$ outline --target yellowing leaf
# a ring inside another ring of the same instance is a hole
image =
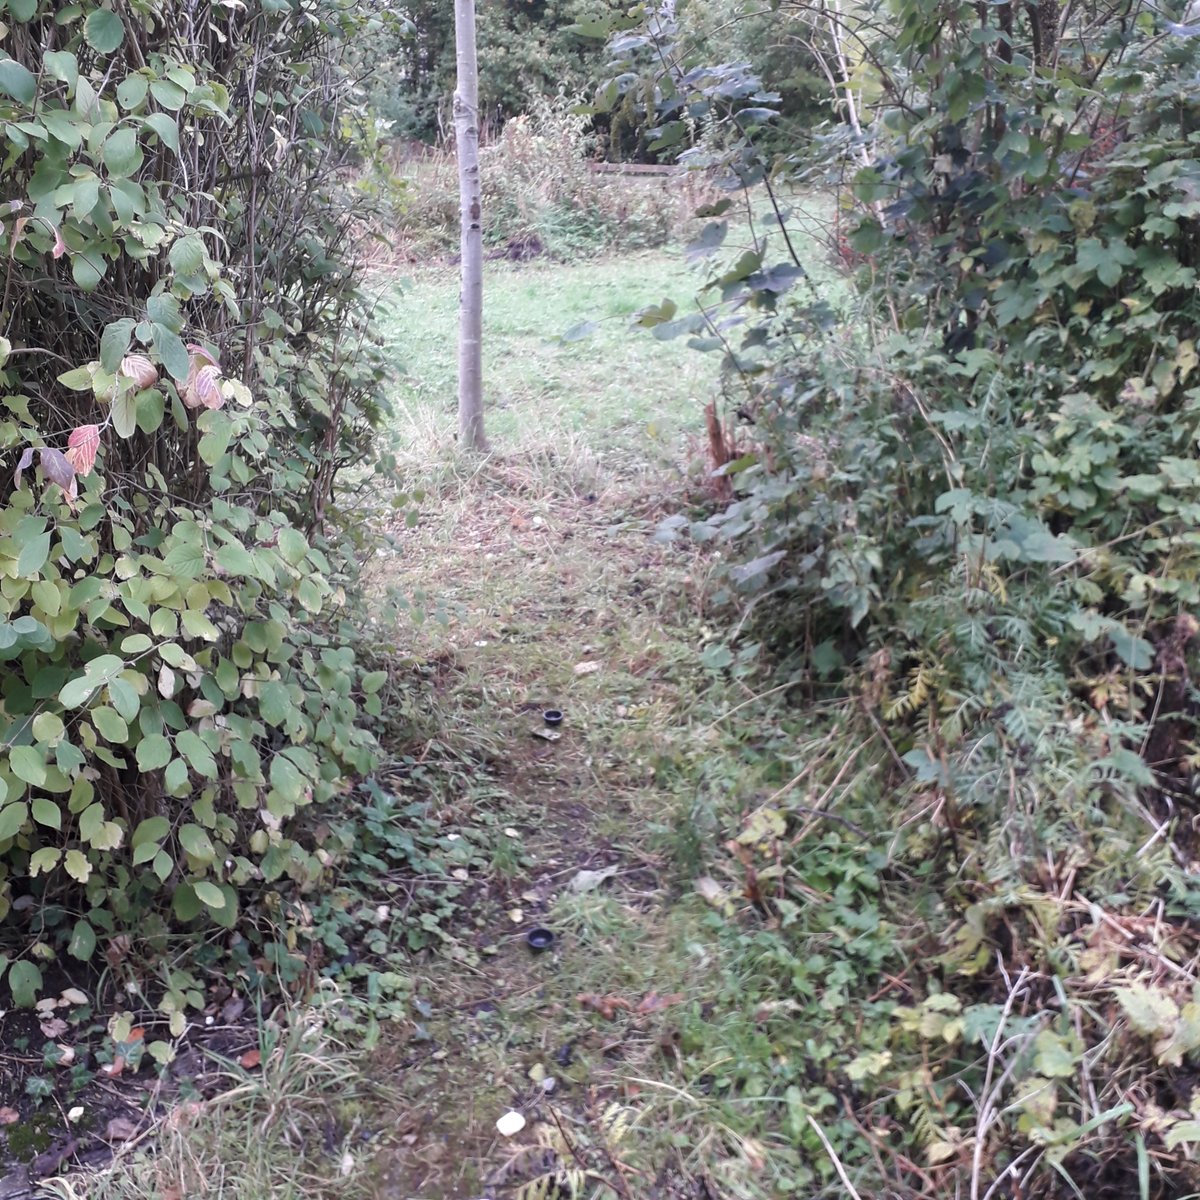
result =
[[[64,871],[79,883],[86,883],[90,877],[91,867],[87,857],[80,851],[76,849],[67,850],[64,862]]]
[[[1148,1035],[1171,1035],[1179,1017],[1179,1010],[1173,999],[1164,991],[1137,982],[1127,987],[1114,988],[1114,995],[1131,1024],[1138,1032]]]

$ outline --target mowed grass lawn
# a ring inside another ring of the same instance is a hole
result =
[[[701,428],[701,406],[711,398],[717,359],[688,348],[686,337],[664,342],[630,322],[637,311],[670,296],[683,308],[693,301],[703,280],[676,250],[646,252],[613,260],[572,264],[491,262],[486,268],[484,378],[488,436],[501,454],[544,446],[559,434],[564,449],[582,445],[617,470],[622,462],[645,462],[655,446],[674,457],[682,437]],[[457,269],[449,265],[427,268],[402,281],[382,311],[383,326],[398,371],[393,428],[398,450],[430,451],[447,448],[454,438],[457,397]],[[561,335],[589,321],[596,328],[581,340],[564,343]]]

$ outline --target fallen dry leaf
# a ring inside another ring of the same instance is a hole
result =
[[[66,1033],[69,1027],[67,1022],[60,1018],[51,1018],[40,1023],[40,1028],[42,1032],[47,1038],[56,1039]]]
[[[678,993],[661,996],[656,991],[648,994],[638,1005],[635,1011],[640,1014],[650,1013],[660,1011],[683,1002],[684,996]]]
[[[612,1020],[618,1011],[634,1011],[634,1005],[627,999],[613,995],[601,995],[593,993],[585,993],[577,996],[577,1000],[583,1007],[592,1009],[608,1020]]]
[[[259,1066],[261,1062],[261,1053],[259,1049],[255,1048],[246,1052],[238,1058],[239,1065],[246,1069],[251,1069]]]
[[[185,1129],[194,1123],[200,1117],[204,1110],[203,1104],[197,1101],[188,1101],[177,1106],[168,1113],[166,1120],[168,1126],[173,1129]]]
[[[100,1073],[109,1078],[114,1078],[118,1076],[124,1071],[125,1061],[122,1056],[117,1056],[111,1063],[103,1064],[99,1069]]]
[[[567,885],[567,891],[573,894],[583,894],[597,889],[605,882],[618,874],[619,868],[613,864],[598,870],[580,870]]]
[[[583,676],[598,672],[601,668],[601,664],[596,661],[585,661],[577,664],[574,668],[574,673],[578,676]]]
[[[0,1126],[5,1126],[17,1123],[20,1119],[20,1115],[14,1108],[8,1107],[0,1107]]]
[[[78,989],[74,988],[68,988],[61,993],[61,999],[68,1005],[80,1006],[88,1003],[88,998],[85,993]]]
[[[129,1140],[137,1134],[137,1125],[126,1117],[114,1117],[106,1124],[106,1137],[110,1142],[125,1141]]]

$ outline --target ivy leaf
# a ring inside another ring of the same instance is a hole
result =
[[[26,960],[20,960],[11,964],[8,971],[8,982],[14,1005],[19,1008],[33,1008],[40,992],[43,982],[41,972],[36,965]]]

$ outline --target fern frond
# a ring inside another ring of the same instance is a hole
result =
[[[924,708],[928,701],[935,684],[933,672],[927,666],[921,665],[910,671],[908,689],[906,693],[897,697],[885,707],[884,716],[887,721],[891,721],[914,714]]]
[[[622,1141],[630,1127],[630,1111],[618,1103],[610,1103],[600,1116],[600,1124],[605,1138],[610,1146],[615,1146]]]

